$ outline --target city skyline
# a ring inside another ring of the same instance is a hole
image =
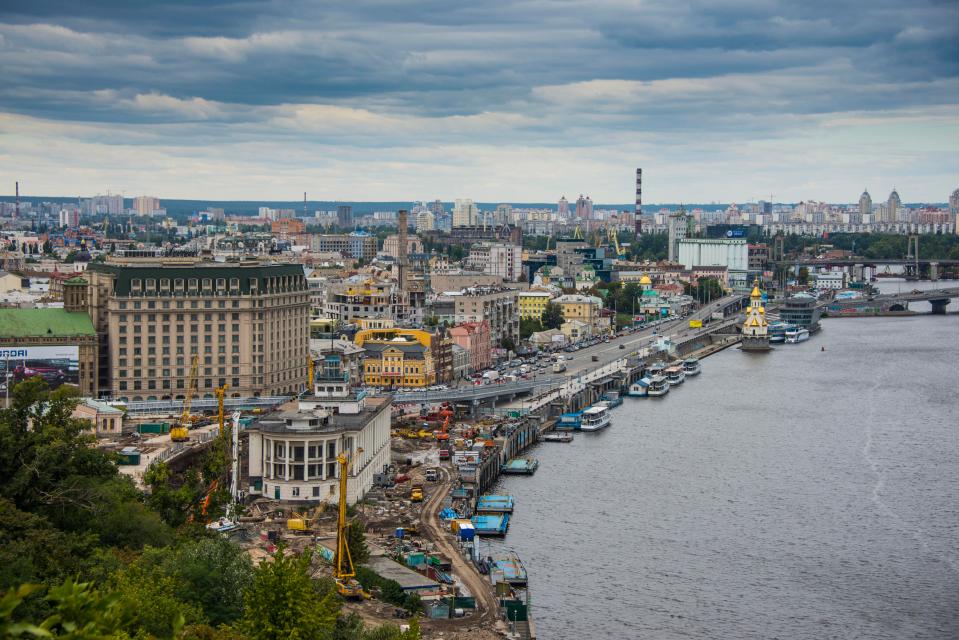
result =
[[[956,40],[959,9],[930,2],[825,3],[793,7],[785,3],[645,3],[639,7],[611,1],[583,5],[491,2],[459,8],[429,3],[399,7],[386,2],[354,3],[349,8],[294,2],[262,9],[234,3],[117,5],[110,3],[10,2],[0,13],[0,64],[9,72],[0,92],[0,127],[5,181],[21,180],[21,192],[36,194],[115,192],[171,199],[294,201],[304,190],[317,199],[361,202],[471,198],[476,202],[551,202],[588,194],[594,202],[631,203],[634,167],[644,166],[646,202],[794,202],[810,199],[853,204],[864,185],[877,201],[898,185],[906,202],[944,202],[955,188],[959,165],[951,150],[959,136],[959,88]]]

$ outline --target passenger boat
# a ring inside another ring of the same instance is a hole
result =
[[[545,442],[568,443],[573,441],[573,434],[566,432],[562,433],[548,433],[543,436],[542,440]]]
[[[648,377],[644,377],[630,384],[625,395],[633,397],[647,397],[649,388],[652,380]]]
[[[611,416],[608,404],[604,402],[600,402],[590,407],[583,411],[580,426],[580,431],[597,431],[609,426],[611,420]]]
[[[682,365],[685,376],[695,376],[701,373],[701,364],[698,358],[692,357],[683,361]]]
[[[787,323],[781,322],[773,322],[768,325],[768,338],[770,343],[781,343],[785,342],[785,337],[786,331],[792,327],[792,326]]]
[[[785,343],[797,343],[805,341],[809,339],[810,333],[808,329],[800,327],[795,327],[785,332]]]
[[[666,395],[670,388],[670,383],[664,375],[655,375],[650,378],[650,385],[647,391],[647,395],[650,397],[658,397]]]
[[[682,365],[674,365],[666,368],[664,372],[671,387],[676,386],[683,383],[685,379],[685,374]]]

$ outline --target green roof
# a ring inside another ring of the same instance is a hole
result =
[[[96,335],[91,319],[85,312],[68,312],[61,308],[35,309],[0,308],[0,338],[56,337],[91,336]]]

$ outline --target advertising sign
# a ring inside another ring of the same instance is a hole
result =
[[[51,388],[56,388],[63,384],[79,385],[79,345],[56,345],[48,346],[0,347],[0,389],[5,390],[8,384],[15,384],[34,376],[40,376]]]

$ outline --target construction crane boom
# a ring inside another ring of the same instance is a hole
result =
[[[342,451],[336,459],[339,464],[340,475],[339,482],[339,505],[337,525],[337,546],[334,556],[333,576],[338,592],[342,596],[350,598],[358,598],[363,597],[363,588],[355,579],[355,571],[350,552],[347,537],[347,501],[348,479],[350,460]],[[358,449],[359,454],[363,449]]]
[[[193,358],[191,368],[183,405],[183,410],[177,424],[171,429],[170,434],[171,440],[175,442],[183,442],[189,440],[189,433],[188,428],[191,423],[190,414],[192,399],[197,380],[198,364],[198,355],[194,354]]]

